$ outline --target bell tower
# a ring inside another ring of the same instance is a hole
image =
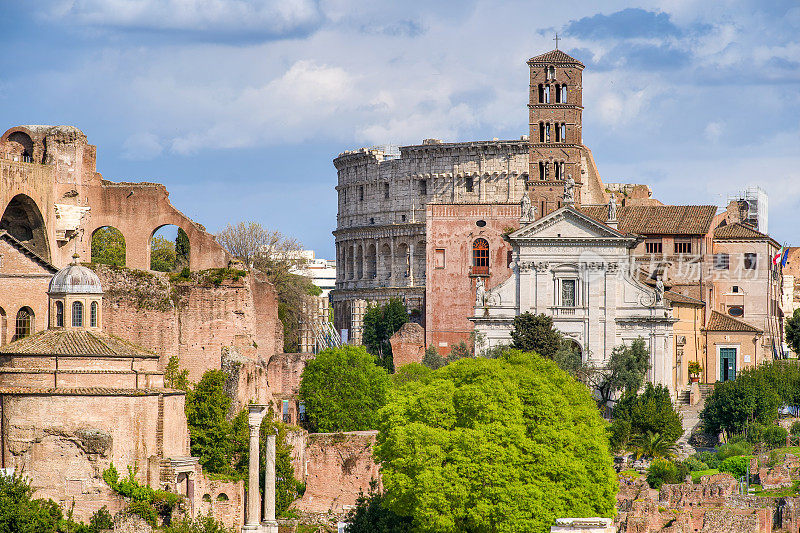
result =
[[[583,63],[556,49],[528,60],[530,71],[529,116],[529,141],[530,145],[528,194],[539,215],[543,216],[559,208],[562,200],[565,181],[570,174],[575,182],[575,206],[581,205],[580,193],[582,181],[581,171],[582,127],[582,71],[585,67]]]

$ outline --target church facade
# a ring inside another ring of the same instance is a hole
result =
[[[523,222],[523,226],[506,237],[512,248],[512,276],[496,287],[486,290],[478,283],[474,312],[471,318],[483,344],[476,349],[510,344],[513,319],[524,312],[551,316],[555,327],[581,352],[583,360],[597,366],[604,366],[615,347],[629,344],[640,338],[644,340],[650,352],[650,368],[647,380],[673,389],[673,325],[676,321],[664,296],[664,285],[659,279],[654,288],[639,281],[631,253],[642,238],[617,230],[616,216],[603,223],[577,210],[568,202],[565,206],[532,222]],[[616,215],[616,205],[609,204],[609,215]]]

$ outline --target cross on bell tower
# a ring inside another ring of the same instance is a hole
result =
[[[557,32],[553,40],[555,41],[555,49],[558,50],[558,43],[560,39],[559,38]]]

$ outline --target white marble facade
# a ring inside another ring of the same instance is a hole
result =
[[[647,378],[652,382],[665,385],[673,392],[673,323],[677,321],[663,302],[662,294],[639,281],[629,266],[632,249],[638,241],[638,236],[617,232],[615,220],[603,224],[571,207],[567,206],[522,227],[507,237],[513,247],[513,274],[508,280],[476,297],[475,316],[471,318],[478,332],[484,335],[484,348],[510,343],[510,333],[514,317],[527,311],[536,314],[543,313],[553,317],[555,327],[580,347],[583,358],[600,367],[609,358],[614,347],[642,337],[650,348],[651,368]]]

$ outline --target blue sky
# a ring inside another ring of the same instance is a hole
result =
[[[214,0],[41,0],[0,3],[0,131],[17,124],[70,124],[81,128],[98,148],[98,169],[107,179],[157,181],[166,184],[177,207],[214,232],[229,222],[253,220],[296,237],[323,256],[332,257],[336,209],[334,157],[343,150],[376,144],[414,144],[429,136],[454,141],[517,137],[527,133],[527,58],[552,49],[554,32],[563,37],[560,47],[584,62],[584,141],[592,150],[604,181],[647,183],[664,203],[725,203],[727,196],[749,185],[760,185],[770,194],[770,232],[781,241],[800,244],[794,233],[800,201],[800,4],[794,0],[756,1],[667,0],[640,2],[565,0],[560,2],[488,1]]]

